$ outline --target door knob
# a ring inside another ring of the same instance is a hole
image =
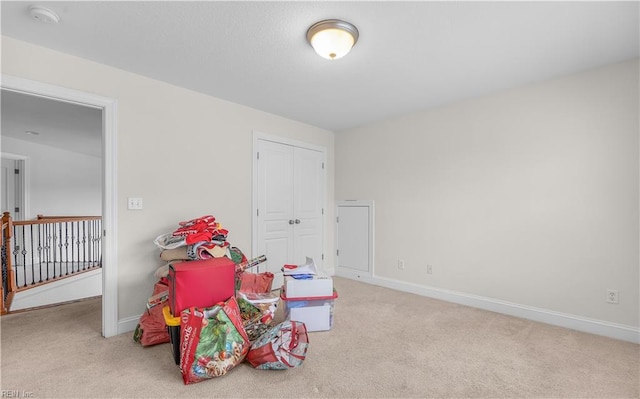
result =
[[[291,225],[295,224],[294,223],[294,219],[293,221],[292,219],[287,222]]]
[[[299,224],[302,222],[298,219],[296,219],[295,222],[295,224]]]

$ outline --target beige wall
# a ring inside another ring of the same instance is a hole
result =
[[[334,254],[334,199],[374,199],[376,204],[375,275],[429,287],[435,287],[630,326],[638,326],[639,182],[638,61],[629,62],[410,115],[336,134],[334,167],[334,136],[331,132],[2,36],[2,73],[118,99],[117,167],[119,319],[140,315],[153,283],[153,271],[160,264],[152,238],[174,228],[175,222],[211,212],[230,230],[229,241],[251,256],[251,174],[252,130],[256,130],[327,147],[328,168],[326,254]],[[126,197],[144,197],[144,211],[126,211]],[[608,288],[620,290],[620,305],[605,304],[604,297]],[[397,259],[405,260],[405,271],[397,270]],[[325,264],[333,268],[334,256],[326,256]],[[426,274],[426,264],[433,265],[433,275]]]
[[[251,257],[251,224],[252,138],[253,130],[289,138],[325,147],[327,151],[327,230],[325,236],[325,254],[334,253],[333,217],[334,179],[334,136],[332,132],[177,87],[148,78],[2,36],[2,73],[108,97],[118,100],[117,139],[117,160],[118,236],[117,243],[119,320],[140,315],[152,290],[154,280],[153,273],[160,264],[159,253],[152,240],[160,234],[172,231],[178,222],[206,214],[213,214],[230,232],[228,241]],[[131,196],[144,198],[144,211],[130,211],[126,210],[126,199]],[[333,259],[330,255],[325,262],[328,268],[333,268]]]
[[[639,144],[638,61],[636,60],[398,118],[336,134],[336,199],[375,199],[376,219],[375,272],[378,276],[629,326],[638,326],[639,244]],[[606,289],[619,289],[620,305],[605,304]],[[405,270],[397,269],[398,258],[405,260]],[[433,275],[426,274],[426,264],[433,265]]]
[[[102,162],[101,158],[73,152],[24,140],[20,140],[2,135],[2,152],[17,154],[29,157],[28,175],[29,176],[28,187],[24,188],[29,192],[30,204],[23,212],[23,219],[34,219],[39,215],[101,215],[101,188]]]

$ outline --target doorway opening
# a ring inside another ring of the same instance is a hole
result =
[[[34,98],[52,100],[57,104],[73,104],[91,108],[101,112],[101,135],[100,139],[101,147],[100,177],[101,201],[100,208],[102,219],[102,273],[102,336],[107,337],[118,335],[117,294],[117,274],[116,241],[117,236],[116,225],[117,208],[116,203],[116,138],[117,102],[113,99],[39,82],[29,80],[7,75],[2,75],[2,92],[23,94]],[[29,196],[25,195],[25,201],[28,209]],[[27,194],[29,191],[29,184],[26,184]]]
[[[27,157],[20,155],[2,152],[1,156],[2,168],[2,186],[0,189],[2,193],[2,201],[1,208],[2,212],[9,211],[15,220],[23,220],[28,212],[26,201],[27,194],[26,191],[26,167]]]

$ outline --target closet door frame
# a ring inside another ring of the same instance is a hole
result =
[[[336,227],[335,231],[336,241],[336,275],[357,280],[370,281],[374,276],[374,267],[375,217],[375,205],[373,200],[343,200],[341,201],[336,201]],[[340,228],[350,221],[344,219],[344,212],[353,209],[358,209],[365,212],[366,220],[365,224],[357,225],[353,224]],[[367,252],[363,258],[367,261],[359,264],[356,260],[357,266],[349,266],[340,260],[341,250],[343,255],[348,251],[352,256],[354,251]],[[346,232],[348,237],[341,236],[341,232]],[[366,270],[358,266],[366,265]]]
[[[326,251],[327,219],[328,212],[326,199],[327,187],[327,168],[326,157],[327,151],[325,147],[293,139],[253,130],[253,137],[252,162],[252,256],[259,256],[258,249],[258,186],[258,155],[259,141],[263,140],[286,145],[317,151],[322,153],[322,162],[324,166],[322,180],[322,200],[321,202],[323,211],[322,224],[322,234],[321,243],[323,254],[322,264],[328,261],[328,255]],[[254,272],[262,271],[259,266]]]

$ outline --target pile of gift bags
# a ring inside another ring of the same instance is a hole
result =
[[[241,311],[235,296],[212,307],[186,309],[181,313],[180,354],[180,367],[184,383],[188,384],[222,376],[246,359],[255,369],[275,369],[282,370],[299,366],[305,359],[308,346],[308,336],[304,324],[293,321],[287,321],[271,326],[261,335],[251,340],[244,327]]]
[[[236,247],[231,246],[227,240],[228,232],[211,214],[199,218],[179,223],[176,231],[158,236],[154,241],[160,250],[160,258],[167,263],[156,270],[157,282],[134,334],[134,340],[145,346],[171,342],[175,361],[180,367],[184,382],[188,384],[224,375],[245,360],[257,369],[285,369],[300,366],[306,355],[308,339],[305,323],[290,321],[274,324],[274,318],[280,298],[279,293],[272,291],[273,273],[251,273],[250,269],[266,261],[264,254],[250,260]]]

